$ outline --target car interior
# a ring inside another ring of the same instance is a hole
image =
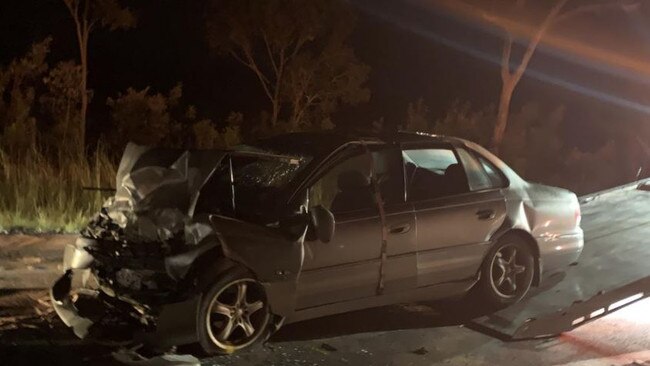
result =
[[[432,170],[417,165],[413,162],[406,162],[406,170],[408,186],[409,200],[420,200],[429,199],[453,195],[470,191],[466,175],[463,168],[458,162],[447,166],[443,173],[440,174]]]
[[[374,198],[372,192],[370,179],[361,172],[357,170],[348,170],[339,174],[337,180],[338,192],[332,201],[331,208],[332,212],[340,212],[353,211],[368,208],[374,206]]]

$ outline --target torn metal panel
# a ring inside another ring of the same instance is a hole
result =
[[[93,258],[85,248],[96,245],[96,241],[92,239],[79,236],[73,244],[66,244],[63,257],[63,268],[64,272],[73,269],[84,269],[89,267],[93,260]]]
[[[215,241],[206,243],[190,250],[176,255],[169,256],[164,259],[164,263],[166,271],[174,280],[179,281],[184,278],[194,262],[202,255],[219,245],[219,243]]]
[[[233,178],[244,189],[254,191],[260,187],[275,189],[286,184],[301,167],[301,158],[274,155],[258,152],[190,151],[152,148],[130,144],[126,149],[118,170],[115,196],[108,201],[74,245],[67,245],[64,264],[65,269],[88,269],[95,275],[101,295],[110,301],[103,305],[116,306],[125,316],[142,323],[143,327],[136,326],[140,338],[148,343],[173,345],[196,342],[196,313],[200,298],[201,286],[189,286],[186,277],[199,258],[221,244],[206,213],[194,214],[202,187],[220,169],[217,174],[230,173],[228,177],[217,176],[219,183],[234,189]],[[294,292],[302,258],[302,233],[295,244],[273,231],[255,224],[241,224],[238,229],[253,235],[259,232],[258,238],[270,236],[262,242],[243,240],[225,228],[231,254],[245,264],[260,270],[258,274],[268,285],[270,302],[280,304]],[[85,317],[74,305],[70,271],[63,276],[53,288],[51,295],[58,313],[80,338],[86,337],[95,322]],[[285,270],[278,271],[279,278],[272,277],[275,272],[260,267],[255,258],[247,254],[261,250],[260,246],[275,243],[278,260],[296,258],[292,263],[282,266]],[[231,167],[234,154],[245,162],[235,170],[219,168],[226,156]],[[277,309],[293,309],[290,304],[276,305]],[[279,310],[280,315],[289,310]],[[291,251],[297,246],[299,251]]]
[[[129,144],[126,148],[117,172],[115,196],[106,201],[102,211],[95,221],[117,226],[119,233],[111,236],[119,238],[123,236],[127,241],[136,242],[170,241],[180,235],[186,244],[195,245],[208,235],[211,229],[207,224],[198,224],[192,221],[201,190],[215,172],[228,175],[219,179],[229,185],[231,208],[234,214],[237,192],[241,191],[242,195],[254,195],[267,190],[283,189],[312,158],[304,157],[279,155],[244,147],[235,151],[205,150],[180,150],[148,147]],[[225,157],[227,160],[228,169],[220,168]],[[234,167],[233,159],[237,159]],[[92,226],[86,231],[92,231]]]
[[[72,273],[69,269],[65,275],[58,280],[56,282],[50,290],[50,295],[54,309],[65,325],[73,329],[74,334],[80,338],[84,338],[88,335],[90,327],[95,323],[91,320],[79,315],[77,310],[74,305],[70,296],[70,292],[72,279]]]
[[[116,192],[114,197],[107,201],[104,208],[109,218],[123,230],[127,239],[134,242],[143,241],[168,241],[184,230],[186,225],[191,225],[190,220],[201,188],[209,178],[227,153],[215,150],[197,151],[154,148],[129,144],[126,148],[119,166],[116,181]],[[198,231],[198,227],[190,226],[191,236],[205,236],[205,227]],[[190,238],[191,243],[199,242]]]

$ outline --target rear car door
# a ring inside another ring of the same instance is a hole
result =
[[[414,205],[417,225],[417,286],[421,287],[471,278],[475,276],[489,247],[491,237],[503,223],[506,217],[505,199],[501,190],[503,182],[499,183],[490,177],[481,163],[474,154],[463,147],[456,147],[450,144],[437,143],[431,144],[405,147],[403,152],[407,177],[407,200]]]

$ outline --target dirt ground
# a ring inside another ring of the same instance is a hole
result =
[[[51,284],[62,272],[61,261],[64,245],[75,240],[76,235],[0,235],[0,289],[37,289],[48,288]]]

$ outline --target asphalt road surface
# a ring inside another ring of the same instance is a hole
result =
[[[583,206],[583,226],[587,235],[585,249],[578,265],[570,267],[566,272],[555,275],[518,305],[495,314],[484,314],[467,303],[404,304],[338,315],[289,325],[273,336],[267,344],[244,353],[201,360],[204,365],[530,365],[619,366],[650,365],[650,299],[642,301],[553,339],[519,342],[504,342],[464,326],[473,319],[478,324],[504,332],[512,330],[526,318],[558,310],[580,299],[587,299],[601,290],[611,289],[650,274],[650,192],[630,190],[608,194]],[[74,339],[47,310],[42,309],[37,317],[27,311],[16,325],[7,327],[0,322],[0,365],[37,364],[79,364],[106,365],[114,363],[110,356],[111,348],[84,344]],[[24,292],[5,291],[4,298],[0,292],[0,314],[11,305],[17,309],[44,294],[38,291]]]

